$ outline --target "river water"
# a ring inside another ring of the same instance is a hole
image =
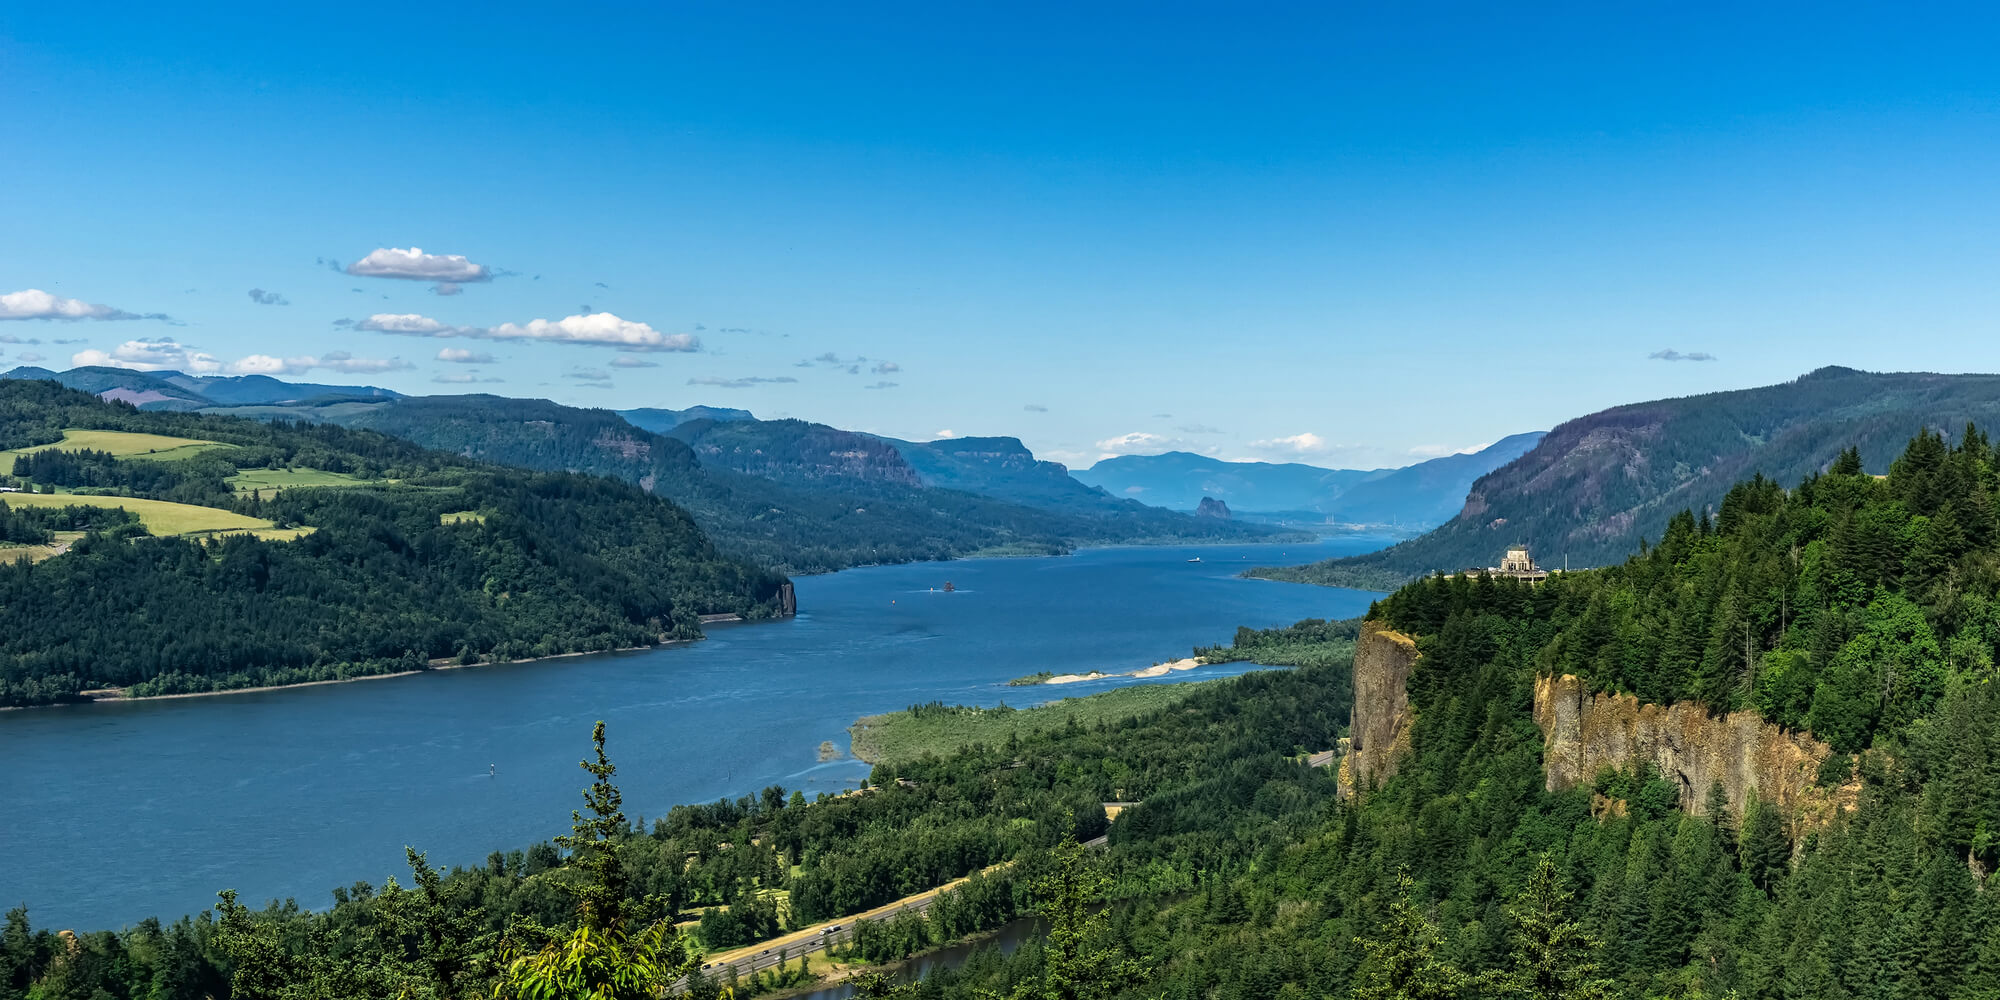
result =
[[[1261,627],[1361,614],[1375,594],[1234,578],[1245,566],[1301,562],[1376,549],[1391,539],[1350,535],[1303,546],[1103,547],[1067,557],[976,560],[860,569],[797,580],[800,615],[784,622],[711,627],[708,640],[679,646],[222,697],[102,703],[0,713],[0,909],[25,903],[36,926],[99,930],[202,910],[226,887],[253,903],[290,896],[311,909],[329,904],[332,887],[407,875],[403,845],[427,852],[433,864],[463,865],[567,831],[570,811],[580,806],[591,723],[603,718],[628,817],[663,815],[670,805],[743,795],[776,783],[813,794],[853,787],[869,770],[855,760],[818,761],[822,740],[847,749],[846,727],[860,716],[927,702],[1023,706],[1130,682],[1117,680],[1050,688],[1007,688],[1006,680],[1035,672],[1123,671],[1186,655],[1192,645],[1227,642],[1238,625]],[[1225,666],[1171,676],[1178,680],[1240,672]]]

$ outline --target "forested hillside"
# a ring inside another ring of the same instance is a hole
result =
[[[1376,620],[1414,636],[1420,655],[1407,688],[1414,719],[1399,772],[1341,801],[1331,769],[1308,766],[1309,754],[1334,747],[1352,710],[1350,626],[1321,623],[1238,635],[1232,653],[1307,666],[1195,686],[1182,702],[1113,725],[1067,727],[876,770],[880,793],[809,804],[774,791],[754,802],[675,813],[649,835],[624,834],[627,856],[676,859],[646,877],[660,900],[711,900],[673,873],[689,857],[708,886],[710,856],[743,858],[733,892],[785,883],[803,914],[827,915],[999,857],[1016,857],[1032,888],[990,877],[935,918],[904,917],[859,935],[862,957],[891,958],[1002,920],[1031,902],[1057,902],[1047,944],[977,959],[914,990],[927,998],[1019,996],[1359,998],[1984,998],[2000,992],[2000,896],[1986,884],[2000,859],[1999,708],[1992,679],[2000,632],[2000,450],[1970,428],[1953,441],[1922,432],[1878,479],[1851,448],[1790,490],[1756,477],[1729,490],[1713,516],[1677,515],[1659,544],[1615,567],[1558,575],[1543,584],[1442,576],[1406,586],[1370,610]],[[1852,806],[1811,820],[1758,799],[1732,810],[1720,786],[1686,790],[1643,765],[1561,792],[1546,791],[1542,738],[1530,709],[1536,679],[1557,671],[1656,702],[1701,698],[1713,712],[1740,704],[1829,740],[1837,752],[1815,779],[1853,787]],[[285,909],[226,915],[273,941],[257,960],[302,969],[390,968],[425,977],[421,937],[371,937],[365,929],[419,897],[346,893],[324,917]],[[465,956],[508,933],[500,910],[533,906],[562,921],[556,897],[530,888],[564,856],[543,849],[449,876],[435,895]],[[205,922],[83,938],[94,969],[116,969],[119,955],[185,955],[190,978],[253,967]],[[1096,801],[1136,801],[1109,826],[1109,852],[1092,866],[1058,849],[1051,823],[1096,830]],[[746,921],[772,932],[777,918],[753,901],[703,919],[698,935],[741,941]],[[37,976],[52,975],[54,941],[30,934],[23,918],[5,940]],[[1102,921],[1063,923],[1095,895],[1110,903]],[[566,868],[584,877],[593,854],[574,850]],[[869,982],[870,997],[897,993],[894,984]],[[803,866],[787,878],[773,851]],[[739,846],[694,847],[710,836]]]
[[[1616,562],[1637,551],[1642,539],[1658,540],[1676,511],[1712,509],[1733,484],[1759,474],[1788,485],[1826,468],[1843,448],[1858,448],[1865,469],[1879,473],[1899,453],[1915,427],[1951,432],[1971,421],[1987,427],[2000,422],[2000,376],[1865,372],[1825,367],[1785,384],[1615,407],[1559,425],[1524,456],[1477,480],[1456,517],[1424,536],[1370,554],[1299,567],[1257,571],[1268,578],[1386,589],[1425,573],[1494,565],[1508,545],[1526,543],[1544,565],[1594,566]]]
[[[1081,544],[1176,539],[1260,539],[1272,536],[1261,528],[1218,524],[1135,504],[1087,513],[1038,507],[958,490],[927,487],[916,470],[886,440],[805,422],[695,419],[674,428],[672,437],[636,428],[611,411],[564,406],[550,401],[467,395],[411,398],[362,408],[345,402],[297,409],[343,425],[368,428],[471,458],[530,468],[587,472],[628,481],[686,507],[722,549],[793,574],[823,572],[861,565],[955,558],[979,553],[1056,554]]]
[[[56,557],[0,567],[0,705],[67,699],[92,688],[123,687],[142,695],[318,680],[417,668],[444,656],[467,662],[636,645],[698,634],[698,614],[771,615],[782,577],[718,553],[683,510],[626,485],[580,475],[524,472],[468,461],[377,434],[324,425],[273,424],[176,412],[142,412],[44,382],[0,382],[0,448],[61,442],[69,430],[140,433],[211,442],[168,460],[82,449],[37,451],[13,462],[33,489],[72,492],[80,505],[116,509],[119,497],[172,501],[185,510],[241,514],[277,528],[134,538],[114,524],[83,535]]]

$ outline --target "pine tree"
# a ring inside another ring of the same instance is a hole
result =
[[[1487,979],[1499,996],[1533,997],[1542,1000],[1596,1000],[1613,996],[1611,980],[1597,977],[1599,944],[1570,913],[1572,896],[1560,871],[1549,856],[1542,856],[1527,883],[1506,909],[1515,923],[1511,966],[1505,973]]]
[[[1090,908],[1111,885],[1109,877],[1086,861],[1082,844],[1067,835],[1053,852],[1051,871],[1033,883],[1038,911],[1048,924],[1042,979],[1018,984],[1010,1000],[1092,1000],[1109,997],[1141,978],[1137,963],[1120,958],[1114,949],[1094,947],[1094,942],[1103,936],[1108,916]]]
[[[1457,997],[1469,986],[1468,978],[1449,962],[1436,957],[1439,936],[1436,928],[1413,901],[1414,881],[1406,871],[1399,875],[1396,888],[1397,894],[1377,939],[1357,938],[1357,943],[1365,952],[1360,979],[1351,995],[1357,1000],[1443,1000]]]

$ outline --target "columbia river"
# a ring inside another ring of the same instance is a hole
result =
[[[1138,681],[1123,677],[1053,688],[1005,686],[1026,673],[1122,672],[1185,655],[1194,644],[1227,643],[1237,628],[1360,615],[1376,594],[1235,578],[1247,566],[1306,561],[1375,549],[1391,539],[1351,535],[1304,546],[1102,547],[1067,557],[975,560],[866,568],[797,580],[800,614],[790,621],[710,627],[706,641],[667,647],[219,697],[101,703],[0,713],[0,908],[25,903],[36,926],[98,930],[204,910],[225,887],[254,904],[291,897],[310,909],[329,905],[333,887],[407,876],[402,849],[410,844],[439,865],[467,865],[566,831],[571,810],[579,806],[591,722],[603,718],[629,817],[659,817],[672,805],[749,794],[774,783],[812,795],[852,788],[869,770],[857,760],[819,761],[822,740],[847,749],[846,727],[861,716],[924,702],[1023,706]],[[1242,672],[1230,665],[1160,678],[1172,683]]]

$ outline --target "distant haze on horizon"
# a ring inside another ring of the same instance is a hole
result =
[[[1993,371],[2000,300],[2000,77],[1991,67],[2000,15],[1985,7],[1829,11],[1824,7],[1508,10],[1012,6],[1001,9],[771,7],[636,11],[399,9],[391,20],[340,9],[132,6],[101,12],[82,33],[69,9],[25,6],[0,23],[0,87],[12,140],[0,166],[9,222],[0,240],[0,366],[103,364],[385,386],[409,394],[481,391],[611,408],[729,406],[906,438],[1008,434],[1075,468],[1109,455],[1171,451],[1339,468],[1403,466],[1626,402],[1782,382],[1829,363],[1871,370]]]

